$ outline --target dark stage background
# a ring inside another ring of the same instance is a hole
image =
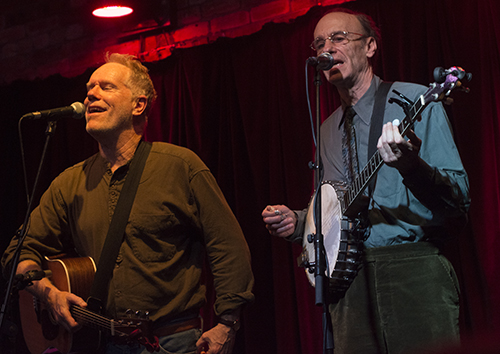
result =
[[[313,176],[307,164],[315,157],[305,93],[305,59],[313,54],[308,47],[316,22],[328,8],[316,7],[290,24],[269,24],[256,34],[235,39],[219,40],[212,44],[175,51],[172,56],[160,62],[148,65],[159,96],[150,118],[146,139],[166,141],[188,147],[196,152],[212,170],[243,228],[253,256],[256,301],[246,310],[235,353],[317,354],[322,352],[320,310],[314,304],[314,291],[295,262],[301,247],[269,237],[259,214],[268,203],[282,203],[294,208],[306,208],[313,188]],[[496,257],[500,225],[498,209],[500,202],[498,157],[500,90],[496,85],[500,78],[500,4],[495,0],[476,0],[373,1],[368,0],[349,3],[344,6],[370,14],[381,27],[382,35],[375,72],[388,81],[409,81],[429,85],[435,67],[461,66],[473,75],[469,94],[454,92],[455,102],[448,110],[458,147],[470,178],[472,201],[469,224],[445,250],[457,269],[462,285],[462,331],[465,337],[482,335],[499,328],[500,322],[500,267]],[[15,82],[0,89],[1,116],[0,195],[1,251],[24,218],[26,206],[17,124],[20,117],[28,112],[68,105],[85,98],[85,84],[91,74],[91,69],[83,75],[70,79],[57,76],[30,82]],[[97,145],[85,132],[83,119],[59,121],[56,133],[49,146],[47,160],[40,178],[40,190],[45,190],[52,179],[64,169],[97,151]],[[45,138],[45,122],[31,121],[22,124],[30,188],[33,182]],[[321,88],[322,111],[325,118],[340,103],[333,89],[325,83]],[[314,88],[310,77],[309,88],[314,100]],[[212,321],[208,309],[206,321]]]

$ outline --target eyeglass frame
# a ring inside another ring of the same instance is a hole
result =
[[[323,39],[324,43],[325,44],[327,40],[330,40],[334,45],[339,44],[346,44],[353,41],[356,41],[370,37],[370,36],[358,33],[346,31],[338,31],[333,33],[332,33],[327,37]],[[343,41],[346,40],[348,41],[345,43],[334,43],[332,39],[335,36],[340,34],[345,36],[345,37]],[[315,51],[318,52],[319,50],[315,48],[315,41],[320,40],[318,36],[310,45],[310,48]],[[350,39],[346,37],[350,34],[354,34],[359,36],[361,37],[354,39]]]

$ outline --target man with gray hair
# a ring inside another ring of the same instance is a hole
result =
[[[328,82],[335,86],[341,99],[341,105],[321,126],[322,181],[326,190],[337,188],[340,196],[345,185],[354,189],[365,167],[370,165],[370,156],[379,153],[381,166],[372,184],[353,202],[354,209],[345,209],[348,225],[344,225],[348,238],[329,243],[341,247],[331,258],[339,257],[339,264],[355,264],[352,269],[337,268],[337,279],[330,278],[334,286],[329,304],[335,349],[335,353],[358,354],[423,352],[422,348],[446,341],[456,341],[459,334],[459,286],[452,265],[442,254],[441,245],[454,234],[449,225],[463,225],[470,202],[468,179],[453,139],[448,119],[441,103],[431,102],[405,136],[402,136],[395,120],[406,116],[398,104],[391,104],[391,99],[401,99],[395,90],[416,103],[427,89],[417,84],[398,82],[392,83],[392,90],[373,71],[372,61],[376,54],[379,31],[369,16],[339,8],[320,19],[316,26],[311,46],[317,55],[330,54],[335,65],[323,72]],[[307,210],[292,210],[284,205],[267,205],[261,214],[270,234],[303,244]],[[324,208],[323,219],[333,220],[334,210]],[[363,250],[362,258],[350,250],[359,242],[356,251]],[[387,94],[380,94],[385,87]],[[349,258],[342,258],[347,253]]]
[[[39,205],[31,214],[29,228],[17,267],[18,274],[40,269],[45,258],[64,253],[74,253],[82,257],[92,257],[98,263],[110,255],[101,254],[115,209],[137,152],[146,146],[150,147],[116,260],[112,260],[112,274],[107,292],[107,298],[101,299],[105,314],[111,318],[124,318],[128,309],[148,311],[153,324],[151,338],[159,338],[159,342],[147,347],[141,344],[122,344],[111,339],[105,349],[106,353],[145,353],[149,350],[172,353],[192,353],[203,350],[210,354],[230,354],[232,350],[242,307],[253,300],[252,288],[253,284],[249,250],[241,229],[209,169],[193,152],[185,148],[166,143],[147,143],[142,139],[147,121],[147,116],[156,94],[147,69],[136,59],[127,55],[111,54],[104,65],[95,70],[88,81],[85,102],[86,131],[98,142],[99,152],[86,160],[67,169],[56,178],[42,197]],[[45,303],[54,320],[71,332],[77,331],[81,326],[72,315],[73,308],[87,308],[87,302],[75,294],[57,289],[48,278],[43,278],[26,289]],[[200,280],[206,254],[213,276],[216,295],[214,309],[220,323],[202,334],[200,311],[205,302],[205,289]],[[1,260],[5,272],[13,266],[11,260],[18,240],[14,238]]]

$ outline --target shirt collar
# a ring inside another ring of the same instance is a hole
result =
[[[375,98],[375,94],[381,82],[381,80],[378,76],[374,75],[369,88],[359,100],[353,107],[360,119],[367,125],[371,124],[370,123],[373,110]]]

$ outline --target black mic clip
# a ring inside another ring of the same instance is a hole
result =
[[[33,281],[41,280],[42,278],[47,277],[51,277],[52,275],[52,271],[48,270],[31,270],[23,274],[17,274],[14,279],[15,285],[16,286],[18,290],[22,290],[27,287],[33,285]]]

